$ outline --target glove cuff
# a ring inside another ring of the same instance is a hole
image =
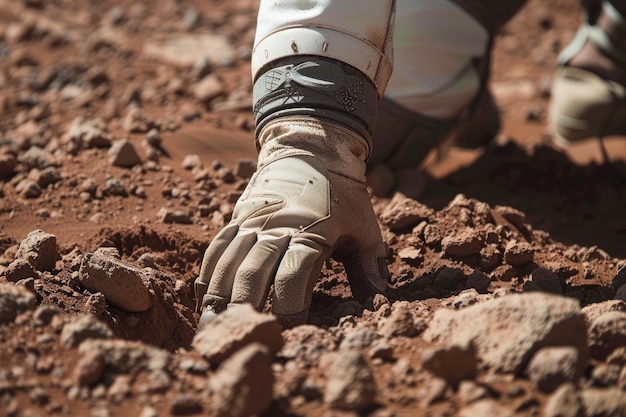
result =
[[[268,122],[281,118],[295,116],[305,116],[337,122],[355,131],[368,142],[368,156],[372,145],[371,137],[376,119],[377,104],[377,91],[375,86],[363,73],[348,65],[336,60],[314,56],[300,56],[278,60],[261,72],[255,82],[253,92],[254,112],[257,140],[260,133]]]

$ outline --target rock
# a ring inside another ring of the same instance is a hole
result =
[[[4,179],[12,177],[15,173],[15,169],[17,165],[17,161],[14,155],[8,154],[0,154],[0,179]]]
[[[427,350],[422,357],[422,364],[423,368],[429,371],[434,375],[447,381],[452,385],[456,385],[460,381],[466,379],[472,379],[475,377],[478,365],[476,355],[475,348],[471,345],[449,344],[444,347],[437,347]]]
[[[401,302],[393,305],[391,315],[384,321],[380,327],[379,332],[385,337],[390,338],[399,336],[412,337],[416,335],[416,329],[414,319],[414,315],[409,305]]]
[[[456,232],[443,238],[441,242],[442,249],[446,254],[457,257],[462,257],[471,256],[479,252],[483,245],[481,238],[475,229],[467,228],[466,229]]]
[[[360,410],[370,406],[375,403],[377,390],[372,372],[369,366],[358,350],[341,350],[330,367],[324,398],[324,402],[328,404],[333,408],[348,410]]]
[[[588,342],[591,356],[598,359],[603,360],[615,349],[626,344],[626,313],[614,311],[604,314],[594,320],[589,329]]]
[[[55,235],[46,233],[38,229],[29,233],[25,239],[21,241],[16,255],[16,259],[24,259],[31,263],[38,271],[50,271],[54,269],[57,261],[61,259]]]
[[[172,415],[185,415],[201,413],[203,411],[203,407],[201,401],[196,397],[189,394],[178,394],[173,398],[170,408]]]
[[[494,207],[494,211],[501,215],[518,229],[520,230],[524,230],[525,222],[525,214],[522,212],[514,208],[507,206],[503,206],[497,205]]]
[[[41,170],[56,164],[54,156],[47,151],[37,146],[31,146],[25,153],[21,155],[18,159],[22,164],[25,170],[28,171],[34,168]]]
[[[82,314],[72,318],[71,320],[64,325],[61,334],[61,342],[68,347],[76,347],[84,341],[88,339],[110,339],[113,335],[113,333],[107,325],[99,320],[94,316],[90,314]]]
[[[496,244],[491,244],[484,247],[480,250],[480,257],[479,261],[482,268],[486,270],[490,270],[494,268],[500,264],[502,255]]]
[[[35,296],[32,292],[21,286],[12,284],[0,283],[0,324],[12,322],[18,315],[34,309],[36,300]]]
[[[42,195],[42,190],[40,186],[34,181],[30,179],[24,179],[17,184],[15,188],[16,192],[21,196],[25,198],[37,198]]]
[[[79,354],[85,354],[89,352],[100,351],[104,355],[106,368],[114,372],[134,375],[142,371],[161,371],[166,370],[168,365],[171,361],[172,357],[170,353],[164,350],[139,342],[129,341],[114,339],[110,340],[106,339],[96,339],[90,338],[81,343],[78,349]]]
[[[475,402],[460,409],[458,413],[458,417],[467,417],[488,416],[509,417],[513,417],[515,414],[513,410],[509,409],[492,399],[484,399]]]
[[[186,213],[182,211],[178,210],[173,211],[166,208],[162,207],[157,214],[157,217],[161,222],[169,224],[173,223],[182,224],[193,224],[191,217]]]
[[[556,273],[541,267],[534,270],[531,274],[531,281],[539,287],[543,291],[559,295],[563,295],[563,291],[559,277]]]
[[[507,264],[514,266],[522,266],[527,264],[533,261],[534,257],[534,251],[530,245],[526,243],[522,242],[517,242],[513,241],[506,247],[504,255],[504,259]]]
[[[339,345],[339,349],[348,349],[352,350],[357,349],[357,350],[366,348],[370,346],[373,342],[381,337],[381,336],[374,331],[369,328],[365,327],[359,327],[349,332],[348,332]]]
[[[105,358],[102,352],[97,350],[83,353],[76,364],[73,375],[75,384],[79,386],[94,386],[101,378],[105,369]]]
[[[127,197],[129,194],[121,180],[111,177],[106,179],[105,185],[102,190],[103,196],[114,196]]]
[[[63,310],[56,306],[51,304],[42,304],[37,308],[33,314],[32,322],[34,326],[41,327],[50,325],[53,319],[58,316],[64,314]]]
[[[314,365],[318,363],[321,356],[325,353],[333,350],[338,346],[335,337],[328,331],[316,326],[306,324],[294,327],[283,331],[284,345],[276,355],[287,360],[294,359],[298,361],[302,361],[307,364]]]
[[[90,313],[96,316],[99,316],[106,311],[106,297],[100,292],[95,292],[97,293],[90,294],[85,303],[83,307],[83,312]]]
[[[602,387],[606,387],[613,386],[617,384],[620,377],[621,366],[613,364],[600,363],[593,368],[590,379],[594,386]]]
[[[379,310],[385,305],[390,307],[391,304],[386,296],[382,294],[376,294],[373,299],[373,307],[375,311]]]
[[[62,178],[61,173],[58,168],[51,166],[40,170],[33,170],[34,174],[32,178],[41,188],[45,188],[52,184],[59,182]]]
[[[550,346],[538,350],[528,364],[527,371],[529,378],[541,392],[551,393],[564,383],[575,383],[582,374],[584,370],[580,363],[578,356],[578,351],[576,348],[567,346],[562,347],[554,346]]]
[[[197,169],[202,167],[202,160],[199,154],[190,154],[185,156],[181,164],[184,169],[189,170]]]
[[[146,272],[134,266],[115,258],[95,253],[86,253],[81,262],[78,279],[81,285],[95,292],[101,292],[110,303],[127,312],[142,312],[148,310],[152,305],[152,300],[149,288],[149,278]]]
[[[586,322],[589,328],[595,320],[600,317],[606,313],[611,312],[621,312],[626,313],[626,302],[621,300],[608,300],[603,302],[593,303],[588,305],[581,309],[585,317]]]
[[[394,197],[386,209],[381,216],[381,220],[383,224],[393,231],[408,229],[418,224],[422,221],[427,220],[434,212],[432,209],[410,198],[398,193]]]
[[[222,81],[218,77],[214,75],[208,75],[201,80],[194,86],[193,91],[194,97],[199,101],[205,104],[209,104],[214,99],[221,96],[226,95],[226,91]]]
[[[626,397],[623,392],[623,391],[618,388],[600,389],[589,388],[584,390],[583,390],[581,394],[585,417],[600,417],[611,416],[620,417],[626,415]]]
[[[199,34],[195,33],[186,35],[176,35],[161,39],[150,39],[145,43],[143,53],[150,57],[181,67],[187,68],[193,66],[199,56],[204,56],[212,66],[218,66],[229,65],[234,62],[235,52],[231,43],[225,36],[210,34]]]
[[[565,383],[560,386],[547,400],[544,410],[544,417],[586,417],[581,397],[572,383]]]
[[[78,145],[78,147],[93,148],[106,148],[111,146],[112,138],[106,129],[106,125],[101,119],[87,120],[79,117],[73,120],[67,133],[69,139]]]
[[[259,313],[249,304],[243,304],[230,307],[224,312],[220,314],[195,335],[191,345],[208,360],[214,364],[220,363],[242,347],[254,342],[267,346],[270,352],[274,354],[280,350],[284,343],[282,338],[280,324],[274,315]]]
[[[128,139],[123,139],[114,143],[108,151],[108,155],[109,161],[112,165],[127,168],[132,168],[133,166],[141,164],[141,160],[133,144]]]
[[[479,400],[489,398],[490,394],[488,390],[483,386],[477,384],[476,382],[468,380],[464,380],[459,383],[457,391],[458,392],[458,396],[462,403],[469,404]]]
[[[235,170],[235,175],[240,178],[247,179],[251,178],[256,171],[257,167],[256,160],[249,158],[240,158],[237,163]]]
[[[157,124],[154,119],[141,109],[136,107],[131,107],[128,112],[122,123],[122,127],[128,132],[133,133],[146,133],[152,129],[157,127]]]
[[[29,261],[20,257],[8,265],[8,266],[4,272],[4,274],[9,282],[16,282],[20,280],[32,277],[33,278],[39,278],[39,274]]]
[[[368,354],[371,359],[381,359],[385,361],[389,361],[393,360],[393,348],[386,340],[378,339],[371,343],[371,345],[368,351]]]
[[[480,297],[477,290],[473,288],[466,290],[462,291],[452,302],[452,306],[456,309],[461,309],[477,303],[479,301]]]
[[[267,346],[257,343],[251,343],[236,352],[224,361],[209,382],[212,394],[212,412],[217,417],[245,417],[253,415],[261,415],[268,409],[272,402],[274,378],[272,370],[270,352]]]
[[[426,341],[446,346],[457,344],[472,344],[476,349],[480,365],[485,368],[507,373],[516,373],[522,370],[535,352],[543,347],[552,345],[571,346],[578,349],[580,366],[585,366],[587,358],[586,325],[577,300],[545,293],[534,292],[506,295],[459,310],[440,309],[436,311],[423,337]]]

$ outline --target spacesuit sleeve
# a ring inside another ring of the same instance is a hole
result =
[[[392,71],[392,46],[393,24],[395,16],[395,0],[261,0],[259,9],[257,27],[252,57],[252,75],[255,80],[266,66],[280,59],[295,56],[316,56],[340,61],[355,68],[368,77],[376,87],[379,97],[382,96]]]

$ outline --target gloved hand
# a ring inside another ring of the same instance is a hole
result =
[[[211,242],[205,254],[199,276],[195,283],[197,307],[202,313],[199,327],[210,321],[230,303],[250,303],[258,309],[264,308],[270,286],[274,284],[272,310],[286,327],[307,322],[313,289],[324,262],[332,254],[334,259],[343,262],[354,297],[362,301],[386,289],[388,274],[385,248],[366,187],[365,178],[366,141],[353,131],[337,123],[306,117],[285,117],[268,123],[258,135],[259,153],[258,168],[236,205],[232,220]]]

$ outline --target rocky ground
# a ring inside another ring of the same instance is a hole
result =
[[[316,287],[309,324],[283,331],[273,317],[239,305],[197,334],[192,286],[208,243],[230,217],[233,206],[255,168],[251,114],[250,49],[254,34],[257,2],[250,0],[172,1],[0,0],[0,416],[168,416],[172,415],[263,416],[622,416],[626,415],[626,223],[623,218],[626,149],[619,137],[605,140],[609,160],[604,161],[597,141],[562,150],[552,147],[546,122],[550,75],[558,52],[574,34],[580,13],[574,0],[533,1],[506,27],[496,41],[491,87],[502,112],[502,133],[486,149],[453,149],[433,153],[427,165],[430,181],[418,201],[399,195],[371,197],[388,247],[392,275],[389,293],[362,304],[353,301],[341,265],[329,260]]]

